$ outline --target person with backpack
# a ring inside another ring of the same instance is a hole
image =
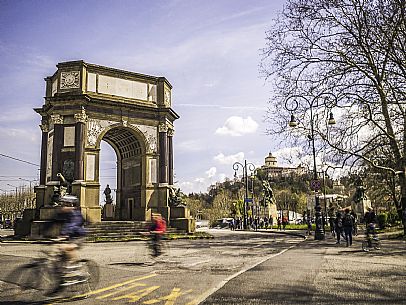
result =
[[[58,256],[60,259],[60,267],[55,270],[56,274],[54,288],[47,293],[48,296],[55,296],[64,289],[66,285],[70,285],[82,282],[84,281],[84,275],[78,272],[82,266],[82,264],[79,259],[78,251],[80,248],[86,235],[86,231],[84,227],[84,220],[80,210],[80,204],[78,198],[73,195],[65,195],[59,197],[58,202],[60,210],[57,216],[57,221],[62,223],[62,227],[60,233],[60,237],[53,240],[60,243],[57,248],[60,253]]]
[[[346,208],[345,211],[345,213],[343,217],[343,228],[345,236],[346,244],[347,248],[348,247],[352,245],[352,238],[354,223],[354,218],[350,213],[350,209]]]
[[[342,216],[343,215],[339,212],[337,212],[336,215],[336,217],[334,221],[334,225],[336,236],[336,240],[337,238],[336,244],[340,244],[340,240],[343,229]]]

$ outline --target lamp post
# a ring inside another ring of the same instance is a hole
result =
[[[237,175],[237,171],[241,168],[243,173],[243,177],[245,189],[245,196],[243,204],[244,209],[243,222],[244,229],[247,229],[247,209],[246,205],[248,198],[248,170],[252,173],[255,169],[255,165],[252,163],[247,162],[247,160],[244,160],[244,166],[243,164],[239,162],[235,162],[233,165],[233,170],[235,171],[234,176],[236,179]]]
[[[316,96],[310,100],[303,96],[294,95],[288,98],[285,102],[285,109],[291,112],[291,118],[289,124],[290,127],[296,127],[298,124],[293,113],[297,109],[299,104],[296,99],[303,99],[308,104],[310,112],[310,135],[307,136],[311,142],[312,146],[313,166],[313,179],[311,182],[311,188],[313,189],[315,197],[315,215],[316,221],[315,240],[323,240],[325,237],[323,227],[323,220],[321,216],[321,210],[320,199],[317,193],[320,189],[321,184],[318,178],[317,168],[316,163],[316,157],[314,129],[315,118],[314,117],[313,108],[322,94]],[[329,115],[328,125],[334,125],[336,122],[331,111]],[[293,103],[289,103],[292,98],[293,98]]]

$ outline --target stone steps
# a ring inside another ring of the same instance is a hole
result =
[[[89,224],[85,226],[87,233],[87,238],[90,240],[94,240],[98,239],[100,240],[107,239],[105,240],[136,239],[140,239],[145,237],[143,233],[147,232],[151,222],[147,221],[104,221],[97,223]],[[175,233],[181,234],[186,233],[175,228],[169,227],[167,229],[167,233]]]

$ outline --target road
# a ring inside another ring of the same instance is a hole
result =
[[[211,230],[210,233],[214,235],[215,239],[185,240],[170,241],[165,243],[165,254],[155,261],[151,260],[148,255],[148,249],[144,242],[87,243],[81,251],[81,257],[95,260],[100,267],[101,279],[97,289],[86,300],[76,300],[74,304],[155,304],[178,305],[193,305],[198,304],[232,280],[240,276],[256,266],[268,260],[275,258],[302,241],[302,238],[287,235],[249,232],[235,232],[227,230]],[[0,279],[4,279],[14,268],[29,261],[33,257],[38,257],[44,245],[15,243],[1,243],[0,248],[0,263],[2,267]],[[0,301],[2,305],[15,304],[3,297]],[[3,287],[8,283],[2,283]]]

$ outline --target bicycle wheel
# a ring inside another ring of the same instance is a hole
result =
[[[80,270],[80,277],[71,285],[65,286],[63,296],[70,299],[78,299],[87,297],[87,295],[97,287],[99,280],[99,268],[97,264],[92,260],[82,259],[77,262],[81,265]]]
[[[367,240],[363,240],[362,243],[362,250],[365,252],[369,252],[369,244]]]
[[[40,259],[19,267],[12,271],[7,278],[7,283],[9,283],[9,294],[13,301],[18,301],[18,304],[38,302],[44,301],[44,296],[50,288],[50,284],[52,281],[50,278],[51,276],[47,267],[47,259]]]

